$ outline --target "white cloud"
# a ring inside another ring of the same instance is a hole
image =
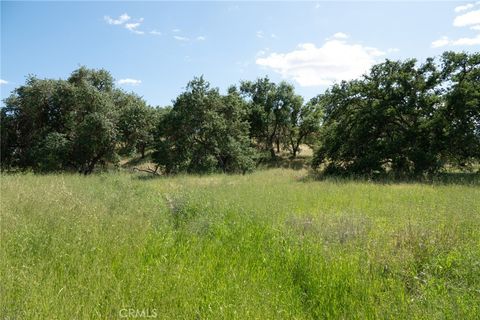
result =
[[[431,48],[437,48],[446,46],[450,44],[450,40],[445,36],[444,36],[439,39],[432,42],[431,46],[433,47]]]
[[[275,33],[271,33],[269,36],[268,34],[266,35],[264,31],[260,30],[259,30],[257,31],[256,32],[256,37],[261,39],[267,37],[267,38],[269,37],[273,39],[278,39],[278,37]]]
[[[338,32],[334,34],[333,37],[333,38],[338,39],[347,39],[349,36],[346,34],[342,32]]]
[[[453,10],[456,12],[460,12],[468,10],[474,7],[474,4],[473,3],[469,3],[469,4],[458,6]]]
[[[458,13],[460,12],[469,11],[468,12],[458,15],[454,18],[453,26],[458,27],[469,27],[470,30],[476,31],[476,35],[472,37],[464,37],[456,39],[451,39],[446,36],[444,36],[432,42],[431,45],[432,48],[439,48],[447,46],[471,46],[480,45],[480,33],[477,32],[480,31],[480,10],[467,11],[479,5],[480,5],[480,0],[479,2],[466,4],[466,5],[457,6],[454,11]]]
[[[400,49],[398,48],[388,48],[387,51],[387,53],[395,53],[400,51]]]
[[[140,26],[140,23],[127,23],[125,26],[126,29],[131,30],[135,29]]]
[[[451,40],[447,37],[443,37],[431,43],[433,48],[437,48],[447,46],[467,46],[480,45],[480,34],[479,34],[474,37],[465,37],[454,40]]]
[[[329,39],[320,47],[316,47],[316,45],[311,43],[300,44],[297,49],[286,53],[272,53],[265,57],[257,57],[256,62],[259,65],[271,69],[280,74],[285,78],[293,79],[302,86],[311,86],[328,85],[336,81],[349,80],[356,78],[368,71],[371,66],[378,62],[376,58],[385,55],[385,52],[373,47],[368,47],[358,44],[350,44],[343,40],[333,39]]]
[[[143,82],[140,80],[128,78],[124,79],[121,79],[116,82],[120,85],[128,85],[137,86],[141,84]]]
[[[316,3],[315,8],[315,9],[319,9],[320,7],[320,3]]]
[[[140,18],[138,22],[132,23],[127,23],[125,24],[125,28],[132,32],[136,34],[143,34],[146,32],[138,30],[138,28],[141,24],[143,22],[143,18]]]
[[[179,41],[189,41],[189,38],[188,37],[178,36],[173,36],[173,38]]]
[[[205,41],[207,39],[206,36],[201,35],[196,37],[191,38],[186,36],[174,35],[173,34],[173,38],[178,41],[187,42],[196,40],[197,41]]]
[[[364,47],[365,51],[370,55],[374,57],[378,57],[383,56],[386,54],[385,52],[373,47]]]
[[[470,38],[466,37],[455,40],[451,42],[451,45],[456,46],[467,46],[480,45],[480,34],[477,35],[477,36]]]
[[[133,32],[137,31],[136,30],[140,25],[140,23],[127,23],[125,26],[125,28]]]
[[[5,85],[9,83],[8,81],[1,79],[0,80],[0,85]]]
[[[156,30],[152,30],[151,29],[150,34],[158,36],[161,36],[162,34],[162,33]]]
[[[118,17],[118,19],[114,19],[109,16],[104,16],[104,20],[109,24],[114,25],[120,25],[130,20],[131,18],[126,12]]]
[[[453,24],[454,26],[458,27],[462,27],[480,24],[480,10],[474,10],[476,11],[471,11],[456,17],[455,18]]]
[[[113,25],[122,25],[128,30],[136,34],[143,34],[146,32],[137,29],[140,26],[144,19],[142,18],[139,19],[135,22],[131,22],[127,23],[127,21],[131,21],[131,17],[128,14],[124,13],[117,18],[119,19],[113,19],[109,16],[105,16],[104,19],[108,24]]]
[[[177,33],[181,31],[180,29],[176,28],[171,30],[173,31],[171,32],[173,32]]]

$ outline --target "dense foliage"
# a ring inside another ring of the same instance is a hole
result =
[[[209,84],[202,77],[195,79],[188,84],[185,92],[180,95],[176,100],[171,111],[164,116],[159,123],[154,159],[158,164],[162,165],[167,173],[173,173],[182,171],[203,173],[216,171],[231,172],[245,172],[254,169],[254,161],[255,151],[250,145],[248,122],[245,119],[245,104],[234,87],[230,88],[227,95],[222,96],[217,89],[212,89]]]
[[[403,62],[389,61],[374,66],[369,73],[361,79],[342,83],[334,86],[326,92],[322,99],[324,114],[323,124],[313,162],[314,168],[324,164],[327,172],[366,174],[391,171],[397,174],[418,174],[437,171],[446,164],[465,166],[479,159],[480,145],[480,54],[468,54],[444,53],[438,66],[432,58],[418,66],[415,60],[408,60]]]
[[[92,70],[82,67],[72,73],[68,80],[44,80],[33,77],[29,77],[24,85],[16,89],[12,95],[5,100],[5,107],[1,109],[1,160],[3,168],[8,167],[31,168],[36,171],[75,170],[86,174],[92,172],[96,165],[117,162],[119,147],[130,149],[136,148],[143,151],[152,138],[151,120],[154,109],[147,107],[142,99],[132,94],[128,94],[115,88],[113,78],[106,70]]]
[[[315,148],[312,166],[328,173],[368,174],[390,172],[401,175],[423,174],[437,171],[448,165],[464,168],[480,160],[480,54],[446,52],[437,60],[430,58],[420,65],[415,59],[403,61],[386,61],[376,65],[362,78],[334,85],[324,93],[306,102],[295,91],[293,86],[285,82],[275,83],[266,78],[241,82],[239,87],[230,87],[224,95],[202,78],[195,78],[175,100],[172,107],[158,108],[149,107],[141,97],[118,89],[108,71],[79,68],[66,80],[41,79],[30,77],[5,100],[5,105],[1,110],[1,169],[31,169],[38,172],[73,170],[87,174],[100,165],[117,163],[120,155],[127,156],[139,153],[143,159],[151,150],[153,161],[166,173],[248,172],[261,162],[273,160],[286,151],[294,159],[305,144]]]

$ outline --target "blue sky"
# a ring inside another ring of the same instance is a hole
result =
[[[357,77],[375,63],[386,59],[424,58],[441,54],[444,50],[467,51],[480,51],[480,2],[208,2],[9,2],[1,1],[1,99],[5,98],[16,87],[23,84],[28,73],[43,78],[65,78],[81,64],[91,68],[104,68],[110,71],[120,87],[143,96],[150,105],[168,106],[194,76],[202,75],[214,85],[224,91],[229,85],[267,75],[274,81],[286,80],[294,84],[298,92],[307,99],[323,91],[333,82]]]

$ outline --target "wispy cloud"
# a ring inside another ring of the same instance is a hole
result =
[[[447,45],[456,46],[473,46],[480,45],[480,33],[473,37],[465,37],[453,40],[451,40],[445,39],[448,41]]]
[[[177,33],[181,32],[181,29],[175,28],[171,30],[173,31],[171,32]]]
[[[473,46],[480,45],[480,33],[476,35],[471,37],[463,37],[456,39],[449,39],[448,37],[444,36],[432,42],[431,45],[432,48],[439,48],[447,46]]]
[[[153,35],[160,36],[163,34],[159,31],[155,30],[151,30],[149,33]]]
[[[178,40],[176,41],[186,42],[203,41],[204,41],[208,38],[206,36],[202,35],[201,35],[194,37],[190,37],[183,35],[173,35],[173,39]]]
[[[5,85],[9,83],[8,81],[1,79],[0,80],[0,85]]]
[[[126,29],[133,33],[141,35],[145,34],[145,32],[141,30],[139,30],[139,28],[144,19],[142,18],[141,18],[134,22],[129,22],[133,19],[126,13],[125,13],[121,15],[116,19],[114,19],[109,16],[104,16],[104,19],[108,24],[113,25],[122,26]]]
[[[140,23],[136,22],[138,23],[129,23],[125,25],[125,28],[129,30],[133,30],[139,27],[140,25]]]
[[[312,43],[308,43],[300,44],[295,50],[284,53],[271,53],[267,56],[261,57],[257,57],[256,64],[271,69],[286,78],[295,80],[302,86],[315,86],[328,85],[336,81],[349,80],[356,78],[364,73],[373,65],[378,62],[377,59],[387,53],[376,48],[358,44],[350,43],[343,39],[334,38],[328,39],[319,47]],[[266,52],[261,52],[262,56]]]
[[[470,4],[462,5],[455,7],[454,11],[458,13],[459,12],[465,11],[470,9],[474,7],[474,4],[472,3],[468,3]]]
[[[447,36],[444,36],[432,42],[431,46],[434,48],[444,47],[445,46],[449,45],[450,41]]]
[[[265,34],[265,32],[261,30],[257,30],[255,34],[257,38],[261,39],[263,38],[267,38],[269,37],[273,39],[277,39],[279,37],[274,33],[269,34],[271,35]]]
[[[104,16],[104,20],[109,24],[114,25],[119,25],[123,24],[131,19],[131,17],[126,13],[125,13],[121,15],[116,19],[114,19],[109,16]]]
[[[398,48],[388,48],[387,51],[387,53],[395,53],[400,51],[400,49]]]
[[[337,39],[346,39],[350,37],[346,34],[342,32],[339,32],[335,33],[332,37],[332,38]]]
[[[140,80],[128,78],[124,78],[126,79],[121,79],[116,82],[120,85],[126,85],[137,86],[141,84],[143,82]]]
[[[176,35],[172,37],[175,38],[173,39],[180,41],[187,41],[191,40],[187,37],[179,36]]]
[[[480,33],[473,37],[465,37],[457,39],[453,41],[452,41],[451,45],[456,46],[469,46],[480,45]]]
[[[125,28],[132,32],[136,34],[143,34],[146,32],[137,29],[141,25],[141,21],[143,21],[143,19],[141,19],[140,22],[133,23],[129,23],[125,24]]]
[[[466,4],[465,5],[457,6],[454,10],[457,14],[461,12],[463,13],[456,16],[453,21],[453,26],[461,28],[467,28],[472,31],[476,32],[476,34],[472,36],[467,36],[455,39],[451,39],[447,36],[443,36],[436,40],[431,43],[431,48],[439,48],[447,46],[471,46],[480,45],[480,10],[470,10],[480,5],[480,0],[479,2]]]

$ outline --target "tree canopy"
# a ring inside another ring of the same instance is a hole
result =
[[[211,88],[209,83],[201,77],[193,79],[187,86],[186,91],[177,98],[170,112],[163,117],[159,124],[159,137],[156,142],[156,150],[154,157],[156,162],[164,167],[167,173],[171,173],[184,171],[205,173],[217,171],[230,172],[245,172],[253,169],[255,164],[254,160],[255,152],[251,145],[249,137],[249,125],[245,118],[245,110],[244,102],[235,88],[231,86],[227,95],[222,96],[216,88]]]
[[[5,106],[1,111],[1,160],[3,168],[8,167],[30,168],[36,171],[48,171],[75,170],[86,174],[91,173],[97,164],[116,163],[118,156],[118,144],[120,140],[126,144],[136,146],[148,143],[148,135],[144,131],[149,130],[147,108],[142,100],[115,88],[113,78],[106,70],[93,70],[82,67],[73,72],[67,80],[38,79],[32,76],[27,79],[26,84],[16,89],[10,97],[5,100]],[[137,112],[134,118],[127,121],[135,126],[133,132],[128,131],[123,120],[129,117],[133,108],[143,108],[141,112]]]
[[[6,99],[0,111],[1,149],[1,168],[5,170],[16,169],[40,172],[59,171],[75,171],[87,174],[102,166],[117,164],[120,157],[129,157],[138,154],[143,158],[151,154],[154,162],[166,173],[249,172],[263,161],[270,161],[286,154],[293,158],[297,157],[305,144],[315,149],[311,167],[326,173],[367,174],[391,172],[401,175],[414,175],[436,172],[447,166],[466,168],[480,160],[480,54],[446,52],[440,57],[427,59],[421,63],[413,59],[398,61],[387,60],[374,66],[361,78],[333,85],[323,93],[305,102],[292,85],[283,81],[277,84],[266,77],[240,82],[238,87],[232,86],[223,94],[202,77],[194,78],[174,101],[172,107],[156,108],[149,106],[141,96],[118,89],[109,71],[82,67],[72,72],[66,80],[41,79],[31,76]]]
[[[428,59],[419,66],[415,60],[399,61],[389,61],[376,65],[361,79],[334,85],[323,97],[323,124],[313,162],[314,167],[325,166],[327,172],[337,172],[363,174],[391,171],[401,174],[418,174],[439,171],[446,163],[464,165],[478,159],[480,136],[478,115],[480,110],[478,78],[479,66],[479,54],[472,55],[447,53],[441,57],[441,64],[436,64],[433,59]]]

